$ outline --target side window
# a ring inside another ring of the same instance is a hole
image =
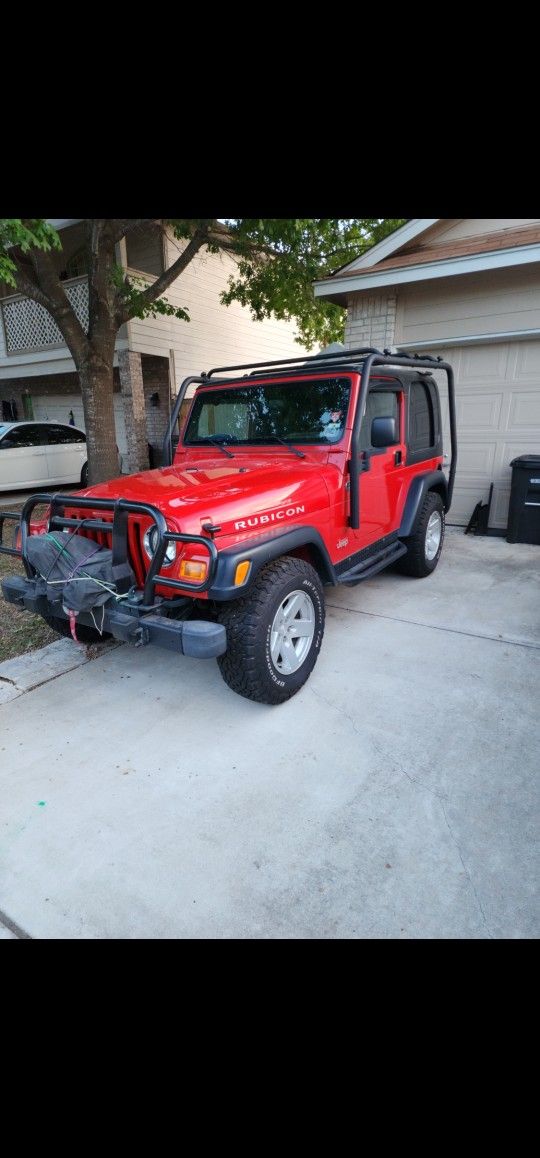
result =
[[[7,433],[7,441],[14,447],[20,448],[27,447],[46,445],[47,441],[46,433],[42,427],[29,424],[14,428]]]
[[[408,444],[411,452],[415,452],[432,448],[435,442],[434,416],[432,399],[427,386],[420,382],[412,382],[410,390],[409,426]]]
[[[51,445],[81,443],[86,441],[83,433],[75,429],[68,426],[56,425],[51,425],[46,428],[47,442]]]
[[[395,419],[398,432],[398,442],[399,440],[399,415],[398,394],[394,391],[371,390],[368,395],[365,412],[360,431],[360,450],[368,450],[372,448],[371,439],[371,427],[373,419],[377,417],[390,417]]]

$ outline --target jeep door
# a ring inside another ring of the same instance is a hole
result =
[[[405,498],[405,460],[406,456],[404,391],[400,384],[395,381],[387,386],[376,382],[371,385],[366,402],[366,407],[360,430],[360,457],[359,495],[360,528],[354,532],[358,550],[362,549],[395,532],[400,524]],[[381,436],[387,445],[380,445]],[[391,420],[381,424],[380,419]]]

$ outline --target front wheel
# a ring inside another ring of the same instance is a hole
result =
[[[443,501],[438,493],[430,491],[426,496],[413,533],[406,541],[407,553],[397,564],[398,568],[402,573],[415,577],[426,577],[434,571],[438,563],[442,549],[444,539],[445,521]]]
[[[82,468],[81,475],[81,486],[85,488],[88,487],[88,462],[85,462]]]
[[[313,566],[302,560],[286,556],[265,567],[255,581],[249,595],[222,607],[219,618],[227,631],[227,652],[217,659],[222,676],[231,689],[251,700],[273,705],[283,703],[297,692],[307,680],[316,662],[323,637],[325,616],[323,586]]]

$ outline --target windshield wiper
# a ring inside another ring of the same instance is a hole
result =
[[[292,453],[301,458],[307,457],[304,452],[302,452],[282,438],[274,434],[271,434],[263,437],[276,440],[288,448]]]
[[[198,443],[204,442],[205,443],[210,443],[218,448],[225,455],[230,458],[235,458],[234,454],[225,448],[221,441],[219,441],[219,437],[201,436],[197,439]]]

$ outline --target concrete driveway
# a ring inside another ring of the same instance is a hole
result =
[[[472,538],[452,528],[435,576],[418,581],[387,572],[355,588],[327,589],[328,619],[322,652],[308,685],[287,704],[273,709],[239,698],[224,685],[214,661],[199,662],[149,648],[107,647],[90,659],[67,639],[0,669],[0,904],[1,936],[47,938],[531,938],[539,934],[536,843],[540,730],[538,707],[540,548],[493,538]]]

